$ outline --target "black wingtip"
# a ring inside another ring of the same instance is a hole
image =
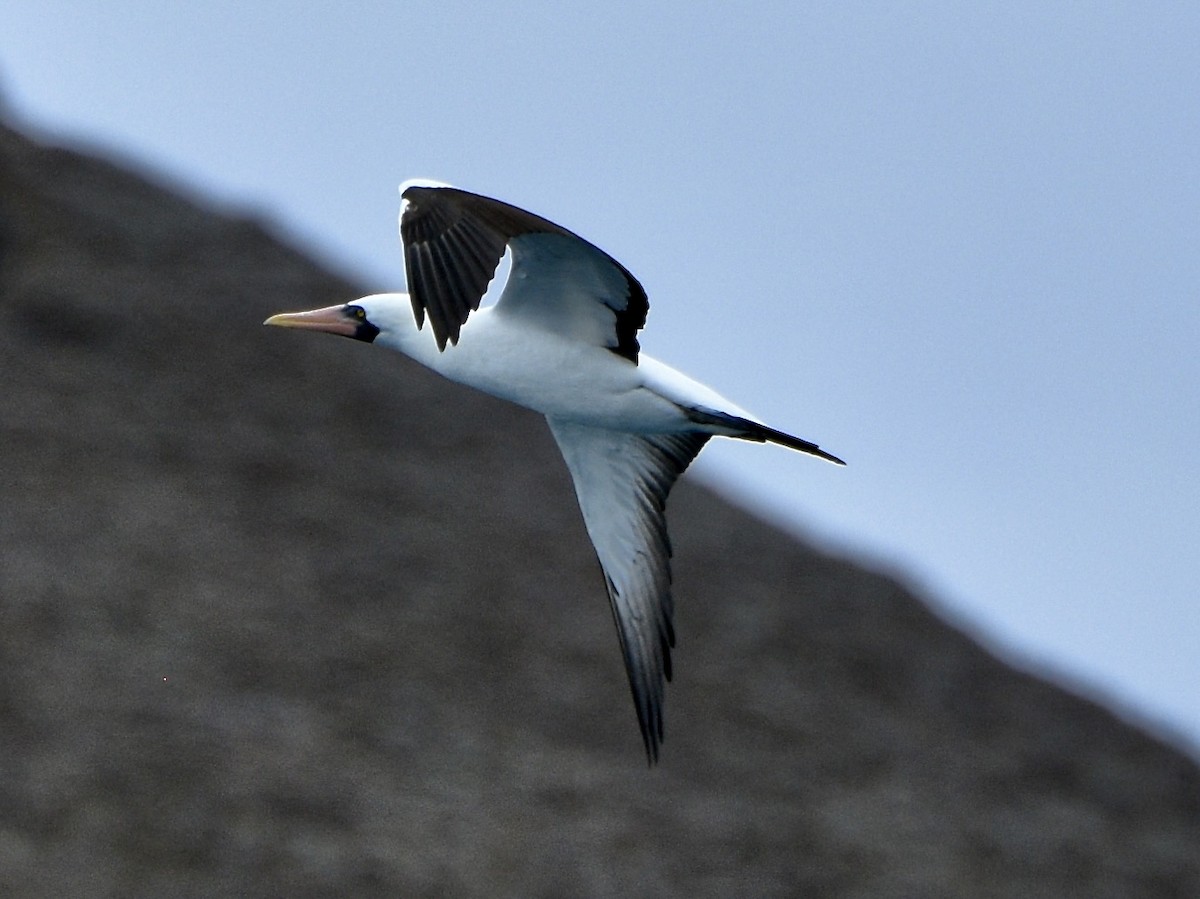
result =
[[[659,690],[657,696],[644,689],[639,690],[632,668],[630,668],[630,685],[638,720],[639,727],[647,757],[648,764],[651,768],[657,763],[664,735],[661,687],[661,681],[658,682]]]
[[[652,729],[653,725],[642,728],[642,733],[644,745],[646,752],[648,768],[652,768],[656,766],[659,760],[662,738],[661,730],[657,733]]]

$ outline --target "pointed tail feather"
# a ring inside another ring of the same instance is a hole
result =
[[[794,436],[752,420],[729,414],[703,409],[688,409],[686,414],[698,424],[714,425],[733,438],[759,442],[771,442],[801,452],[815,456],[838,465],[846,465],[843,460],[823,450],[815,443]]]
[[[739,438],[760,442],[773,442],[791,449],[806,453],[839,465],[846,465],[843,460],[823,450],[815,443],[796,437],[761,424],[740,418],[739,422],[747,427],[746,433],[735,435]]]

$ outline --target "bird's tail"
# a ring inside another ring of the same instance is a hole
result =
[[[758,442],[771,442],[801,452],[815,456],[838,465],[846,465],[843,460],[823,450],[815,443],[788,434],[747,418],[706,409],[688,409],[687,414],[695,423],[717,428],[717,432],[734,438]]]

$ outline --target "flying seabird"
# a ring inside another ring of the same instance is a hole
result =
[[[710,389],[640,352],[638,338],[648,312],[647,293],[627,268],[594,245],[561,226],[512,205],[436,182],[419,180],[402,183],[399,224],[409,292],[371,295],[340,306],[271,316],[264,324],[324,331],[381,345],[405,354],[446,377],[544,414],[572,477],[584,522],[604,575],[647,756],[656,762],[663,735],[663,680],[671,678],[670,650],[675,644],[669,563],[671,550],[663,511],[670,488],[713,435],[781,445],[840,465],[845,463],[812,443],[766,426]],[[506,250],[511,254],[510,272],[496,304],[479,308]]]

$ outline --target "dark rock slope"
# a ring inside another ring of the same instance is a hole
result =
[[[560,459],[538,417],[441,381],[404,360],[356,343],[259,327],[268,312],[333,303],[358,294],[249,220],[222,216],[111,164],[0,129],[0,895],[9,896],[487,896],[1200,897],[1200,775],[1194,762],[1093,705],[999,663],[893,580],[819,553],[686,481],[672,499],[680,639],[662,764],[647,770],[601,582]]]

